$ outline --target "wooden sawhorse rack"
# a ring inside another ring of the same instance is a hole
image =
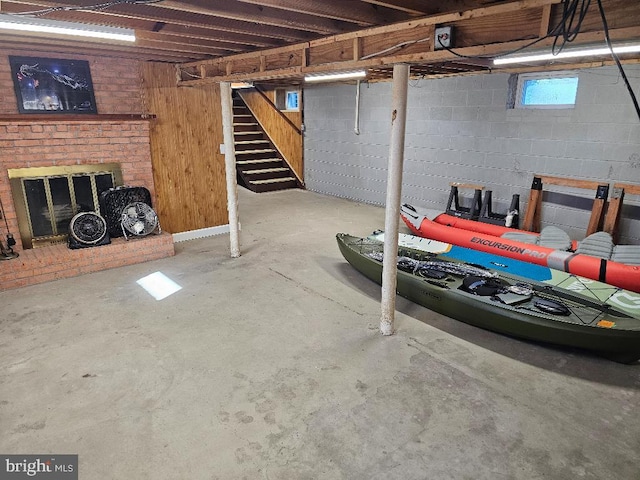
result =
[[[540,232],[543,189],[543,184],[594,190],[596,191],[595,198],[593,203],[591,215],[585,235],[588,236],[600,229],[603,223],[606,203],[609,189],[609,185],[605,183],[550,176],[535,175],[533,181],[522,228],[524,230],[535,232]]]
[[[625,194],[640,195],[640,185],[621,183],[614,183],[613,188],[612,195],[608,206],[604,223],[603,230],[611,235],[614,243],[618,243],[618,231],[622,206]]]

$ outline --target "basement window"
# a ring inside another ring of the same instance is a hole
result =
[[[275,102],[278,109],[282,111],[300,111],[300,107],[299,103],[300,98],[300,94],[299,90],[276,89],[275,94]]]
[[[548,73],[541,73],[519,74],[517,80],[515,100],[515,108],[549,109],[550,108],[572,108],[575,106],[578,84],[578,75],[574,72],[566,72]]]

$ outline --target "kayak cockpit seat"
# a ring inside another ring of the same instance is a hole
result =
[[[553,226],[547,226],[542,229],[540,233],[540,238],[538,245],[557,250],[569,251],[572,247],[572,243],[568,234],[560,228]]]
[[[575,253],[588,255],[624,264],[633,265],[640,265],[640,245],[615,245],[610,234],[606,232],[596,232],[589,236],[579,243]]]
[[[578,243],[578,247],[576,249],[576,253],[579,254],[587,255],[608,260],[611,259],[614,247],[614,244],[611,236],[609,233],[600,231],[601,232],[596,232],[588,236],[583,240]]]
[[[612,255],[611,260],[616,262],[631,265],[640,265],[640,245],[618,245],[614,247]]]
[[[506,232],[500,237],[507,239],[523,243],[539,245],[556,250],[560,250],[567,251],[571,249],[572,243],[568,234],[559,228],[554,226],[548,226],[543,228],[539,235],[537,234],[525,232]]]

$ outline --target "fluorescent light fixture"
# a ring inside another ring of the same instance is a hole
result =
[[[157,300],[161,300],[180,290],[182,287],[170,279],[160,272],[156,272],[137,280],[136,284],[138,284]]]
[[[503,65],[519,63],[527,63],[544,61],[558,59],[563,59],[583,57],[594,56],[607,55],[611,54],[611,50],[607,47],[600,48],[578,49],[563,51],[555,55],[551,53],[539,54],[523,56],[508,56],[494,59],[494,65]],[[612,48],[616,54],[631,53],[635,53],[640,52],[640,44],[636,45],[616,46]]]
[[[253,82],[232,82],[231,84],[231,88],[234,89],[252,88],[254,86]]]
[[[366,71],[362,70],[354,71],[337,73],[325,74],[310,74],[305,76],[305,82],[321,82],[328,81],[341,80],[360,79],[366,77]]]
[[[0,14],[0,30],[9,30],[36,33],[45,33],[74,36],[86,38],[92,38],[131,42],[135,42],[135,32],[131,29],[115,27],[92,25],[73,22],[69,22],[14,15]]]

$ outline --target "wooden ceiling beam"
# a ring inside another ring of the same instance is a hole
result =
[[[227,50],[216,47],[212,47],[200,44],[181,43],[167,40],[166,38],[150,36],[145,35],[143,36],[137,36],[136,45],[140,47],[158,50],[172,51],[178,53],[196,54],[195,56],[219,57],[228,55],[236,54],[247,50]]]
[[[270,38],[282,39],[288,42],[308,40],[318,36],[295,26],[287,27],[276,27],[256,22],[196,14],[168,8],[157,8],[158,3],[149,5],[137,4],[133,5],[125,4],[98,11],[60,12],[41,17],[62,20],[70,17],[72,13],[76,15],[84,14],[85,22],[101,25],[121,25],[128,20],[144,20],[162,24],[168,24],[230,32],[240,34],[247,34]],[[0,12],[16,13],[10,9],[12,4],[29,6],[29,8],[22,7],[20,11],[26,11],[65,6],[85,6],[88,2],[81,0],[67,0],[63,1],[49,0],[3,0],[0,4]]]
[[[185,63],[180,67],[187,73],[178,84],[193,84],[226,81],[259,81],[293,74],[298,82],[303,74],[345,71],[354,69],[387,67],[397,63],[407,63],[425,66],[431,65],[443,72],[468,71],[493,68],[486,58],[505,54],[531,43],[531,37],[536,38],[549,15],[543,6],[557,3],[561,0],[522,0],[511,4],[500,4],[462,13],[449,13],[394,25],[365,29],[349,34],[341,34],[309,42],[281,48],[236,55],[209,61]],[[462,59],[447,50],[433,50],[433,28],[443,19],[455,27],[457,18],[467,30],[466,47],[456,48],[456,54],[480,58],[475,59]],[[505,31],[494,31],[486,18],[492,15],[503,20],[506,11],[514,12],[513,19],[518,19],[522,26],[512,25],[509,30],[511,37],[505,37]],[[610,36],[614,41],[631,40],[640,38],[640,25],[610,30]],[[604,35],[602,31],[582,32],[572,43],[574,47],[603,41]],[[553,37],[539,41],[535,48],[548,48],[553,42]],[[475,45],[471,40],[474,30],[478,41]],[[625,56],[627,61],[640,56]],[[357,39],[359,47],[354,48]],[[640,12],[640,4],[635,8]]]
[[[206,39],[172,35],[168,34],[142,31],[136,31],[136,41],[139,42],[143,40],[149,42],[164,43],[165,47],[170,49],[172,44],[179,45],[185,45],[219,50],[221,52],[228,52],[219,54],[216,56],[231,55],[245,52],[249,50],[248,46],[234,43],[225,43]]]
[[[90,48],[112,56],[131,55],[135,50],[143,58],[182,62],[187,72],[204,72],[206,79],[258,75],[267,78],[281,78],[285,71],[318,71],[364,65],[384,67],[386,62],[405,61],[415,64],[431,62],[433,69],[446,70],[446,66],[434,66],[438,62],[451,64],[456,59],[448,52],[434,51],[434,29],[444,25],[453,27],[456,51],[486,46],[490,52],[505,53],[507,46],[544,37],[558,22],[562,13],[561,0],[447,0],[439,2],[420,0],[164,0],[153,4],[120,3],[100,11],[79,10],[75,11],[60,10],[47,14],[42,18],[133,28],[140,39],[137,44],[120,45],[105,42]],[[602,0],[611,30],[616,34],[640,25],[640,0]],[[0,0],[0,13],[15,13],[67,6],[85,7],[99,3],[95,0]],[[67,41],[62,38],[33,37],[27,44],[35,49],[38,42],[49,51],[68,51],[72,46],[92,43]],[[597,6],[592,6],[581,25],[580,42],[602,28]],[[15,35],[5,33],[3,37],[7,45],[16,45]],[[622,37],[627,40],[637,40],[637,37]],[[493,50],[496,44],[504,50]],[[487,68],[484,64],[474,68]]]
[[[358,0],[327,0],[320,2],[316,0],[237,0],[244,3],[294,12],[353,23],[362,26],[367,26],[391,23],[407,19],[407,14],[398,10],[375,6]]]
[[[177,24],[161,22],[157,18],[131,18],[127,16],[119,16],[118,14],[103,12],[99,18],[97,14],[77,11],[51,13],[45,17],[49,19],[83,22],[97,21],[106,24],[112,24],[116,23],[120,26],[135,29],[137,34],[141,32],[152,33],[159,33],[198,40],[220,42],[219,47],[232,50],[231,45],[242,45],[259,49],[282,46],[287,42],[297,42],[306,39],[304,34],[302,39],[298,34],[290,35],[285,30],[271,31],[277,29],[270,29],[263,34],[243,31],[239,32],[220,29],[210,25],[205,26],[186,24]],[[0,3],[0,12],[12,14],[33,10],[33,5],[27,5],[5,0]],[[280,32],[280,38],[276,37]]]
[[[283,39],[250,34],[245,34],[205,28],[171,24],[159,25],[157,32],[153,32],[148,28],[145,33],[158,33],[172,36],[192,39],[196,41],[200,40],[217,42],[224,47],[228,45],[235,45],[243,48],[248,47],[252,47],[260,49],[283,46],[286,42]],[[136,34],[141,33],[137,29]]]
[[[542,14],[542,6],[558,3],[562,0],[521,0],[462,12],[449,13],[422,18],[385,26],[364,29],[359,31],[331,36],[292,46],[233,56],[201,62],[197,65],[184,65],[185,70],[192,74],[203,71],[213,78],[218,78],[241,74],[258,74],[263,75],[279,68],[292,67],[281,63],[294,51],[300,54],[300,66],[305,71],[329,71],[333,69],[343,69],[376,66],[393,63],[388,59],[403,58],[414,58],[410,55],[425,55],[433,52],[434,27],[439,24],[455,25],[456,21],[486,23],[486,17],[503,15],[512,12],[538,12],[538,19]],[[439,56],[455,58],[453,54],[446,52],[438,52],[438,61],[442,60]],[[505,41],[503,32],[494,32],[501,39],[494,42]],[[514,35],[518,35],[518,27],[510,29]],[[524,16],[522,21],[530,22],[531,16]],[[489,35],[493,30],[485,28]],[[190,76],[189,82],[196,81]],[[358,47],[354,48],[354,42],[358,43]]]
[[[44,37],[0,34],[0,49],[4,52],[9,50],[22,51],[37,51],[40,57],[43,53],[71,55],[93,55],[97,56],[143,60],[147,60],[176,63],[198,58],[202,55],[193,55],[132,46],[121,46],[59,40],[54,42],[42,40],[51,40]]]
[[[427,15],[431,13],[428,6],[424,0],[361,0],[365,3],[384,7],[401,11],[413,15]]]
[[[238,21],[251,22],[261,25],[289,28],[311,32],[323,35],[334,34],[338,32],[353,30],[354,24],[342,21],[285,11],[269,7],[247,4],[225,0],[164,0],[151,6],[161,9],[168,9],[202,15],[209,17],[215,17]]]
[[[361,0],[362,2],[376,5],[383,7],[400,10],[415,15],[431,15],[440,14],[448,12],[458,12],[480,8],[504,2],[506,0],[456,0],[436,1],[426,2],[422,0]]]

